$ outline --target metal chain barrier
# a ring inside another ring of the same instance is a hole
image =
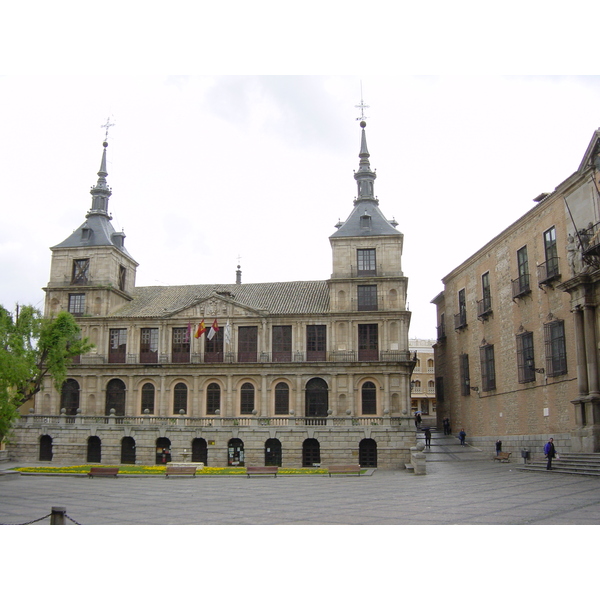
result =
[[[48,518],[52,517],[53,513],[49,513],[43,517],[26,522],[22,523],[0,523],[0,526],[5,525],[11,526],[24,525],[28,525],[33,524]],[[75,520],[65,513],[61,513],[64,517],[76,525],[82,525],[79,523]],[[55,522],[50,524],[56,524]],[[63,522],[59,524],[64,524]]]

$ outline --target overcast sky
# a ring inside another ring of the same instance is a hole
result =
[[[126,231],[126,248],[139,263],[137,285],[157,285],[234,282],[238,256],[244,283],[329,278],[332,265],[329,239],[337,222],[350,214],[357,188],[352,173],[358,166],[361,84],[367,119],[367,138],[372,168],[378,170],[375,191],[385,217],[395,218],[404,237],[403,270],[409,280],[408,297],[412,318],[410,337],[435,337],[435,311],[430,302],[442,289],[441,278],[533,206],[533,197],[551,190],[576,170],[594,130],[600,126],[600,77],[462,76],[138,76],[98,78],[54,76],[7,76],[0,79],[4,119],[0,141],[2,195],[7,201],[0,229],[1,304],[30,303],[43,308],[43,287],[49,281],[50,247],[62,241],[83,222],[91,203],[90,189],[97,179],[107,118],[116,124],[108,129],[108,182],[113,191],[109,204],[115,229]]]

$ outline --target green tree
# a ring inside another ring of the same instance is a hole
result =
[[[52,379],[56,389],[60,391],[73,357],[87,352],[93,347],[87,338],[81,339],[81,331],[73,316],[69,313],[63,312],[52,318],[44,318],[38,310],[31,306],[17,307],[13,314],[0,305],[0,441],[7,434],[18,415],[18,408],[33,397],[42,389],[44,378],[48,375]]]

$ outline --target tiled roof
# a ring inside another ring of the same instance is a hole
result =
[[[193,285],[136,287],[133,296],[133,300],[113,313],[112,317],[164,317],[180,311],[191,305],[208,298],[214,293],[229,292],[231,300],[238,304],[259,310],[264,310],[271,314],[291,314],[324,313],[329,312],[329,294],[327,281],[297,281],[248,284],[207,284]]]

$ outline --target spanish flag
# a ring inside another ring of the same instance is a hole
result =
[[[212,340],[212,339],[219,330],[219,328],[217,323],[217,319],[215,319],[208,334],[207,333],[207,338],[208,340]]]
[[[204,320],[202,320],[199,325],[196,332],[194,337],[196,338],[200,338],[205,332],[206,328],[205,325]]]

